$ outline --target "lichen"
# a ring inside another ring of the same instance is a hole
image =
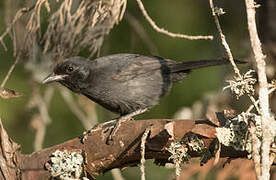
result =
[[[238,116],[234,118],[227,121],[224,127],[220,127],[216,128],[217,136],[219,142],[225,146],[230,146],[239,151],[243,151],[247,150],[247,144],[249,139],[245,137],[248,135],[248,122],[244,119],[242,115],[238,115]]]
[[[190,156],[188,154],[188,149],[185,144],[181,144],[180,142],[172,142],[167,150],[171,153],[171,157],[170,155],[169,160],[172,160],[175,166],[176,170],[176,176],[180,176],[181,167],[181,163],[182,165],[186,160],[186,162],[189,161]]]
[[[198,136],[194,134],[190,134],[189,137],[188,135],[185,141],[186,143],[184,144],[187,144],[191,150],[197,152],[201,153],[205,147],[204,148],[204,144],[202,140],[197,137]]]
[[[204,142],[195,134],[189,134],[189,135],[185,137],[182,141],[185,145],[186,144],[189,149],[190,150],[199,153],[200,157],[200,164],[202,165],[206,163],[212,156],[210,151],[209,148],[205,147]]]
[[[82,178],[83,172],[83,168],[84,158],[81,152],[70,152],[67,150],[62,151],[58,150],[57,150],[51,155],[49,163],[50,165],[51,166],[47,169],[50,171],[52,177],[54,177],[63,180],[79,180]]]
[[[245,94],[253,95],[255,91],[254,86],[254,85],[257,81],[253,76],[255,71],[254,70],[250,70],[241,76],[234,76],[234,80],[227,80],[226,82],[230,84],[222,89],[224,90],[230,88],[231,92],[236,95],[236,98],[239,99],[239,97],[240,97]]]
[[[262,136],[261,117],[258,115],[251,113],[247,113],[249,114],[242,113],[234,118],[227,121],[224,127],[220,127],[216,128],[217,136],[219,142],[225,146],[229,146],[234,148],[235,150],[240,151],[247,151],[249,155],[248,154],[248,158],[251,158],[252,150],[252,138],[250,133],[249,132],[249,128],[248,121],[252,121],[255,125],[256,131],[255,133],[258,140],[259,141],[255,142],[257,147],[260,148],[261,144]],[[272,121],[270,129],[271,127],[271,129],[274,139],[276,134],[274,130],[276,130],[276,123]]]

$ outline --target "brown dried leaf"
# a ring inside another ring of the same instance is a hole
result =
[[[218,120],[216,112],[208,110],[206,114],[206,118],[215,125],[217,126],[221,125],[220,124]]]
[[[190,131],[192,132],[199,135],[210,138],[216,138],[216,131],[215,127],[209,126],[211,125],[202,124],[198,124]]]
[[[170,136],[170,140],[174,140],[175,136],[174,138],[174,121],[170,122],[166,124],[165,123],[164,129],[166,129],[168,133],[171,137]]]
[[[23,96],[23,94],[21,93],[16,92],[13,90],[5,88],[0,88],[0,97],[2,97],[4,99],[15,98]]]

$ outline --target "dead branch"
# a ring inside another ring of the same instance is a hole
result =
[[[140,148],[141,138],[148,127],[150,133],[146,141],[145,156],[146,159],[155,159],[155,162],[161,165],[172,161],[167,159],[172,155],[167,150],[172,142],[179,142],[184,137],[194,133],[203,142],[205,147],[212,153],[211,145],[216,136],[215,126],[206,120],[182,120],[160,119],[150,120],[129,121],[122,124],[112,145],[106,145],[106,137],[110,134],[105,132],[106,128],[99,128],[88,134],[86,139],[83,144],[80,138],[76,138],[55,146],[30,154],[18,154],[17,158],[19,163],[19,168],[23,179],[38,179],[44,177],[50,177],[50,173],[45,168],[45,166],[49,165],[50,156],[57,150],[63,151],[67,150],[71,152],[81,152],[84,156],[84,170],[91,175],[95,175],[116,168],[122,168],[132,166],[139,164],[141,159]],[[232,148],[222,146],[221,153],[221,157],[242,158],[246,157],[247,153],[245,152],[237,151]],[[190,157],[198,157],[202,155],[194,150],[189,149],[188,153]]]
[[[154,30],[158,32],[166,35],[171,37],[178,38],[182,38],[192,40],[212,40],[213,38],[214,37],[210,35],[204,36],[198,35],[200,36],[195,36],[183,34],[169,32],[168,30],[158,27],[156,24],[151,18],[148,14],[141,0],[136,0],[139,7],[142,13],[146,20],[147,20]]]
[[[270,171],[271,162],[270,157],[270,146],[272,142],[273,138],[273,133],[270,127],[274,120],[271,116],[269,110],[269,96],[267,79],[265,70],[266,70],[265,56],[262,51],[261,43],[258,36],[255,18],[255,9],[257,6],[254,0],[245,0],[247,16],[248,23],[248,27],[251,43],[257,66],[257,70],[259,82],[259,94],[260,106],[262,122],[262,133],[263,137],[261,151],[262,149],[261,158],[261,168],[260,179],[269,179],[270,175],[269,171]]]
[[[224,35],[221,27],[219,21],[218,16],[223,14],[225,13],[222,8],[215,7],[213,3],[213,0],[209,0],[210,8],[211,8],[213,17],[221,39],[221,42],[225,49],[226,53],[229,58],[229,60],[231,63],[233,67],[235,73],[240,77],[241,77],[240,71],[239,70],[236,64],[235,64],[233,56],[230,48],[226,40],[225,35]]]
[[[212,11],[212,15],[213,15],[216,26],[220,36],[221,42],[225,50],[231,64],[233,68],[235,73],[237,76],[233,78],[237,80],[240,79],[243,85],[240,87],[243,87],[246,91],[246,93],[249,97],[255,107],[257,111],[259,111],[259,107],[257,106],[256,101],[252,95],[253,93],[254,95],[254,90],[253,86],[255,83],[254,79],[249,76],[250,77],[246,78],[252,71],[250,70],[246,73],[243,75],[242,76],[235,62],[230,48],[226,40],[226,38],[224,34],[223,33],[219,20],[218,16],[221,15],[223,15],[225,13],[222,8],[215,7],[213,1],[214,0],[209,0],[210,7]],[[241,88],[238,90],[240,93],[237,94],[237,98],[245,93],[243,93],[242,92],[244,92],[240,90]],[[249,81],[246,80],[248,79]]]

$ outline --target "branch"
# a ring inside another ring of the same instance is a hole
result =
[[[212,15],[214,18],[215,23],[221,39],[221,42],[225,49],[226,53],[229,58],[229,62],[230,61],[232,66],[233,66],[234,71],[240,78],[241,76],[240,72],[237,66],[234,61],[234,59],[229,46],[226,40],[225,35],[224,35],[221,27],[219,22],[218,15],[222,14],[224,13],[222,9],[217,9],[219,8],[214,7],[213,0],[209,0],[210,7],[212,11]]]
[[[265,64],[265,60],[264,62],[265,57],[262,51],[261,44],[258,36],[256,24],[255,19],[255,11],[256,5],[254,0],[245,0],[247,15],[248,23],[248,27],[251,43],[252,48],[254,53],[257,66],[257,70],[259,82],[259,97],[261,114],[262,124],[262,132],[263,138],[262,142],[261,168],[261,175],[260,179],[269,179],[270,175],[269,170],[270,172],[271,161],[269,155],[270,151],[270,147],[272,140],[271,124],[273,120],[270,115],[269,108],[269,96],[267,79],[265,69],[266,71]]]
[[[154,30],[158,32],[166,35],[171,37],[182,38],[192,40],[213,40],[213,36],[209,35],[205,36],[195,36],[182,34],[174,33],[168,31],[162,28],[158,27],[154,21],[151,18],[148,14],[141,0],[136,0],[139,7],[142,13],[146,19],[152,27]]]
[[[191,134],[196,134],[200,141],[204,142],[204,147],[209,147],[210,145],[216,137],[215,133],[216,133],[215,127],[208,120],[200,120],[196,121],[192,120],[181,120],[160,119],[156,120],[148,120],[130,121],[123,123],[119,129],[112,145],[106,145],[106,139],[109,134],[105,132],[107,127],[103,128],[98,128],[89,133],[88,134],[83,144],[79,137],[63,143],[28,155],[21,154],[18,158],[20,163],[19,167],[22,175],[22,179],[33,179],[45,177],[50,177],[50,173],[45,168],[46,164],[50,161],[50,156],[57,150],[63,151],[67,150],[71,152],[80,152],[84,153],[85,171],[91,175],[95,175],[116,168],[121,168],[140,164],[141,159],[140,148],[141,139],[146,129],[149,128],[150,133],[147,139],[145,147],[145,159],[155,159],[155,162],[162,166],[167,162],[173,162],[167,159],[172,155],[167,150],[171,144],[171,142],[179,142],[182,138]],[[242,157],[246,157],[247,153],[245,152],[237,151],[232,148],[222,146],[221,153],[221,157],[229,157],[233,158]],[[188,152],[190,157],[199,157],[201,154],[190,149]],[[212,155],[212,149],[210,149],[211,153]]]

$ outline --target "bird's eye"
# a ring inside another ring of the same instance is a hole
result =
[[[66,69],[68,73],[69,73],[73,72],[74,68],[72,66],[68,66]]]

